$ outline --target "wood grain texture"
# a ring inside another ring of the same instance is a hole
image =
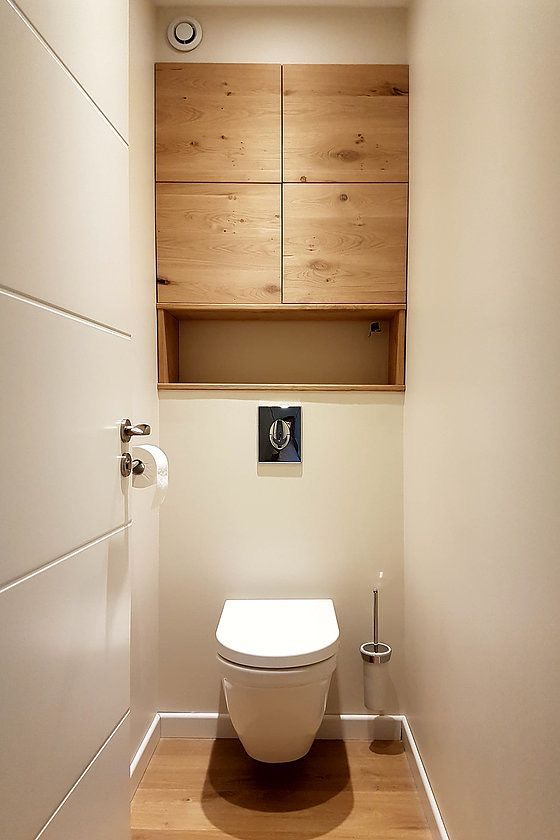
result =
[[[408,178],[408,67],[404,65],[286,65],[283,69],[283,179],[288,182],[306,181],[325,182],[406,182]]]
[[[133,800],[131,812],[132,840],[206,840],[223,837],[235,837],[241,840],[309,840],[328,836],[334,840],[432,840],[401,742],[316,741],[306,759],[286,765],[264,765],[249,759],[236,739],[224,739],[215,741],[168,739],[161,741]]]
[[[297,304],[243,305],[219,304],[215,305],[158,303],[156,309],[168,311],[179,320],[306,320],[376,320],[390,318],[396,313],[405,309],[405,304]]]
[[[206,303],[279,303],[281,298],[280,225],[280,187],[276,185],[252,184],[157,184],[156,189],[157,255],[158,278],[165,282],[158,284],[158,301],[163,302]]]
[[[401,310],[395,314],[390,323],[389,344],[388,371],[388,381],[393,384],[404,386],[405,380],[405,349],[406,315],[405,311]]]
[[[187,383],[158,383],[158,390],[163,391],[167,390],[174,391],[206,391],[229,390],[252,391],[268,390],[275,391],[323,391],[334,392],[338,391],[389,392],[402,392],[406,389],[404,385],[394,385],[390,384],[378,385],[348,384],[332,384],[262,383]]]
[[[289,303],[404,303],[406,294],[407,187],[403,184],[342,184],[338,185],[286,184],[284,188],[284,258],[283,301]]]
[[[156,181],[279,182],[281,173],[281,69],[279,65],[265,64],[218,64],[165,63],[156,65]]]
[[[160,383],[170,383],[179,381],[179,325],[177,320],[170,312],[163,310],[159,310],[157,322],[158,338],[158,378]]]

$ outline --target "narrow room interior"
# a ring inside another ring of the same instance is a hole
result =
[[[555,0],[201,0],[1,0],[3,269],[0,285],[3,463],[0,587],[2,698],[0,838],[7,840],[315,840],[558,840],[560,819],[557,773],[560,743],[554,724],[559,705],[560,575],[560,343],[556,320],[559,309],[560,107],[554,83],[560,72],[560,4]]]

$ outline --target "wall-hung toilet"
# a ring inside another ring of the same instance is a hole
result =
[[[323,718],[330,681],[336,666],[339,632],[333,601],[325,599],[298,600],[226,600],[216,632],[219,665],[227,706],[232,723],[247,753],[256,760],[272,763],[293,761],[304,756],[310,748]]]

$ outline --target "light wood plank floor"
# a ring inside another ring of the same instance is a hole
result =
[[[133,800],[131,818],[132,840],[211,840],[228,836],[242,840],[308,840],[325,837],[357,840],[432,840],[401,742],[365,742],[317,741],[306,758],[288,765],[263,765],[248,758],[239,742],[233,739],[207,740],[165,739],[160,742]]]

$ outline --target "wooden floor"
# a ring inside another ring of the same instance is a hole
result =
[[[264,765],[250,759],[236,739],[209,740],[165,739],[160,742],[133,800],[131,818],[132,840],[208,840],[231,836],[242,840],[308,840],[325,837],[349,840],[432,840],[401,742],[316,741],[307,757],[289,765]]]

